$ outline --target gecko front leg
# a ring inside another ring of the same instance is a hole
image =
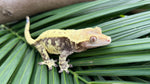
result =
[[[64,72],[62,71],[67,71],[65,72],[69,73],[68,68],[73,66],[70,64],[69,65],[67,60],[66,62],[67,57],[73,53],[74,52],[68,51],[64,51],[60,54],[59,59],[59,65],[60,69],[59,73]]]
[[[39,43],[38,42],[35,46],[36,48],[39,52],[40,53],[43,60],[43,62],[39,62],[38,64],[43,65],[47,65],[50,71],[52,68],[52,66],[58,67],[57,66],[55,63],[57,61],[49,58],[51,57],[49,57],[47,52],[45,48]]]

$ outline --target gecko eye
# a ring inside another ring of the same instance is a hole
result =
[[[92,43],[96,41],[97,39],[97,37],[95,36],[91,36],[90,39],[91,44]]]

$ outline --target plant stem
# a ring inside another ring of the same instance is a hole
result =
[[[17,37],[25,42],[26,42],[25,39],[26,38],[21,37],[23,36],[17,35],[19,34],[15,32],[11,29],[4,25],[2,25],[2,27],[10,32],[14,35],[17,36]]]
[[[77,77],[85,83],[88,84],[88,81],[84,79],[84,78],[80,76],[75,72],[74,72],[71,70],[69,70],[71,74],[72,74]]]

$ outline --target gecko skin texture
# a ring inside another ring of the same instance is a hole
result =
[[[59,54],[59,61],[60,73],[64,71],[65,71],[68,73],[69,73],[68,68],[72,66],[70,63],[69,65],[67,60],[66,62],[67,57],[73,53],[76,52],[81,52],[91,48],[94,48],[107,45],[111,43],[111,37],[110,37],[106,35],[102,34],[102,32],[101,28],[97,27],[93,28],[88,28],[75,30],[73,29],[64,30],[56,29],[48,30],[44,32],[38,37],[36,39],[32,39],[32,38],[29,31],[30,23],[29,18],[27,15],[26,20],[25,30],[24,32],[26,41],[31,45],[33,45],[39,52],[43,60],[43,61],[38,64],[43,65],[47,65],[49,70],[51,70],[53,66],[56,67],[57,65],[55,64],[56,60],[50,59],[50,57],[48,54],[48,53],[53,54]]]

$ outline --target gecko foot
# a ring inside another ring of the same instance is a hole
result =
[[[55,65],[56,60],[51,59],[49,60],[44,60],[43,62],[39,62],[38,64],[43,65],[47,65],[50,71],[51,70],[52,70],[53,65],[55,67],[57,67],[56,63]]]
[[[70,64],[68,64],[67,60],[65,63],[64,61],[61,65],[60,63],[59,66],[60,68],[59,73],[62,73],[64,70],[66,73],[70,73],[69,72],[68,68],[73,66]]]

